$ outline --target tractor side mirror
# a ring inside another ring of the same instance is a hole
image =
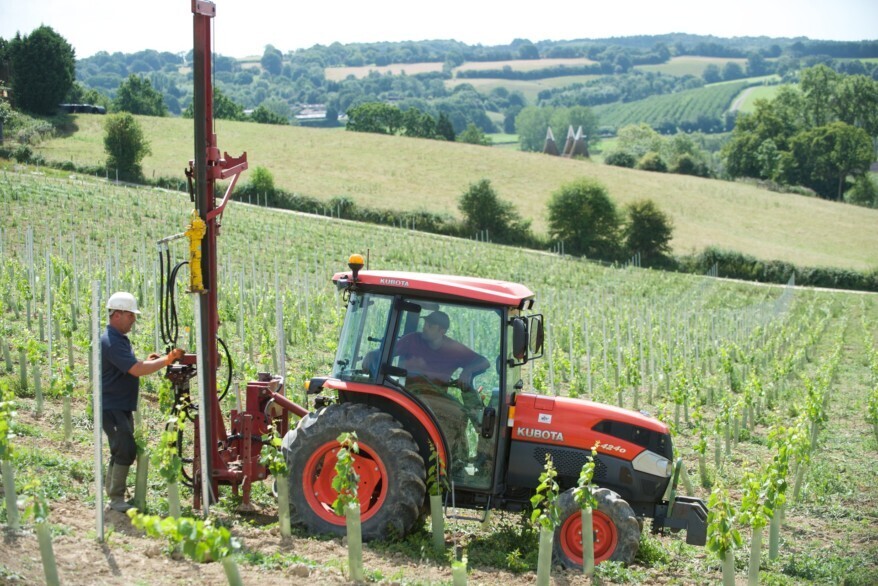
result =
[[[527,354],[528,339],[527,330],[527,321],[523,318],[517,317],[512,320],[512,354],[515,360],[520,361],[525,359]]]
[[[528,317],[529,325],[528,330],[530,335],[529,338],[529,353],[532,359],[543,355],[544,334],[543,321],[542,315],[534,315]]]
[[[530,360],[543,356],[544,331],[542,315],[538,314],[524,317],[514,317],[511,321],[512,332],[511,349],[512,357],[508,361],[510,366],[523,364]]]

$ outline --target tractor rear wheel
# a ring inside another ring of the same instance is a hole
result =
[[[594,492],[599,505],[592,512],[594,559],[596,564],[608,560],[631,564],[638,550],[641,530],[633,510],[617,493],[601,487]],[[561,526],[556,530],[554,538],[554,557],[566,568],[581,568],[583,563],[583,551],[581,509],[572,496],[574,490],[570,489],[561,494],[558,502],[561,514]]]
[[[343,535],[346,531],[345,517],[334,514],[332,506],[338,494],[332,487],[339,444],[337,438],[343,433],[356,432],[360,452],[354,455],[354,467],[360,478],[357,492],[360,503],[363,540],[367,540],[406,535],[414,526],[425,498],[425,466],[414,439],[395,418],[379,409],[361,404],[345,403],[330,406],[305,416],[295,429],[289,431],[283,440],[282,449],[289,468],[291,521],[304,526],[311,532]]]

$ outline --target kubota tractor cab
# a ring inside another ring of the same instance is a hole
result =
[[[289,466],[292,518],[316,532],[344,532],[344,521],[331,510],[337,494],[332,487],[339,434],[356,431],[360,450],[356,458],[364,539],[407,534],[426,513],[426,464],[434,450],[447,469],[446,503],[473,510],[525,510],[529,504],[548,455],[552,457],[561,489],[562,522],[555,539],[555,558],[569,567],[582,565],[581,514],[571,492],[594,445],[598,446],[594,478],[599,507],[593,512],[595,560],[632,561],[638,547],[643,518],[651,518],[653,529],[687,530],[688,543],[704,545],[707,511],[702,500],[673,495],[676,475],[668,426],[645,414],[587,401],[525,392],[521,366],[542,355],[543,316],[529,313],[535,295],[524,285],[486,279],[417,273],[362,270],[362,257],[353,255],[350,270],[332,277],[348,305],[331,376],[312,379],[309,388],[315,406],[284,439],[283,448]]]

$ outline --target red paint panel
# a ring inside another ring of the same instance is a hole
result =
[[[481,278],[398,271],[361,271],[358,275],[358,284],[366,288],[388,288],[395,289],[402,293],[412,294],[427,293],[448,295],[470,300],[498,304],[517,308],[522,301],[533,297],[534,293],[524,285],[508,282]],[[351,272],[339,272],[332,277],[334,283],[343,278],[350,280]]]
[[[595,425],[604,420],[618,421],[642,427],[659,433],[668,434],[668,427],[656,419],[638,412],[589,401],[559,397],[548,397],[530,394],[521,394],[516,397],[515,421],[511,431],[513,440],[528,441],[589,450],[598,442],[598,452],[630,461],[646,449],[642,446],[591,430]]]

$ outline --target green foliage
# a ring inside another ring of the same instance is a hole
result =
[[[800,132],[790,140],[790,147],[780,178],[789,184],[799,184],[811,188],[823,197],[840,201],[843,195],[849,175],[863,175],[875,157],[871,139],[864,130],[839,121]]]
[[[626,168],[634,168],[637,162],[637,160],[634,155],[626,151],[615,150],[605,155],[604,160],[605,164]]]
[[[156,116],[167,116],[167,110],[161,93],[153,88],[149,78],[131,74],[118,88],[112,107],[117,111],[122,111],[137,115]]]
[[[183,554],[198,562],[222,560],[240,549],[240,543],[237,538],[232,537],[228,529],[222,526],[216,526],[212,520],[203,520],[186,517],[176,518],[170,517],[162,519],[162,517],[142,514],[135,509],[130,509],[127,513],[131,519],[132,525],[144,531],[148,536],[167,539],[173,549],[179,548]]]
[[[14,452],[12,441],[15,436],[13,429],[13,421],[16,415],[15,408],[15,396],[6,379],[0,379],[0,460],[7,461],[11,460]]]
[[[274,195],[276,190],[273,175],[265,166],[257,165],[248,175],[249,189],[254,193],[264,196],[270,196]]]
[[[17,36],[10,41],[7,49],[10,60],[10,84],[16,107],[35,114],[46,115],[55,114],[59,105],[72,87],[75,79],[75,53],[73,47],[61,36],[50,27],[43,25],[23,37]]]
[[[21,493],[25,500],[25,507],[23,519],[33,519],[35,523],[47,523],[50,511],[49,502],[47,498],[41,482],[38,478],[32,478],[25,486]]]
[[[823,64],[802,71],[800,88],[782,88],[772,100],[757,101],[755,112],[738,117],[730,142],[723,148],[727,171],[731,177],[751,177],[781,181],[786,184],[808,186],[824,198],[840,200],[844,194],[849,176],[857,178],[865,173],[875,156],[870,137],[878,133],[878,82],[858,76],[849,79],[836,73]]]
[[[642,262],[644,266],[666,266],[670,261],[671,249],[670,242],[673,237],[673,224],[669,217],[650,199],[644,199],[630,203],[625,206],[625,212],[627,219],[622,231],[625,250],[628,256],[639,252],[642,256]]]
[[[489,179],[483,179],[478,182],[470,185],[467,191],[462,194],[458,200],[458,208],[464,218],[464,234],[471,235],[487,230],[490,240],[502,243],[522,243],[527,242],[532,238],[529,228],[529,222],[523,220],[510,202],[500,200]]]
[[[337,453],[337,460],[335,468],[336,474],[332,481],[332,487],[338,495],[332,506],[337,515],[344,516],[346,508],[350,505],[358,502],[358,492],[359,477],[354,466],[354,455],[359,452],[356,432],[342,433],[337,440],[340,444],[340,448]]]
[[[213,114],[215,119],[220,119],[242,121],[247,118],[244,112],[244,107],[227,95],[218,87],[214,85],[213,92]],[[182,113],[183,118],[194,118],[194,104],[190,104]]]
[[[617,102],[595,107],[595,112],[600,119],[602,127],[621,129],[630,124],[645,124],[664,133],[679,131],[689,132],[696,131],[715,133],[725,130],[724,116],[735,97],[749,84],[744,81],[722,84],[675,92],[664,95],[652,95],[639,100]]]
[[[852,187],[844,194],[844,200],[849,203],[866,207],[878,208],[878,182],[873,175],[868,173],[856,178]]]
[[[370,102],[362,104],[350,109],[347,113],[348,119],[346,130],[358,132],[366,132],[395,135],[402,128],[403,115],[399,108],[390,104]]]
[[[735,518],[735,511],[726,488],[718,484],[713,490],[709,499],[708,507],[709,511],[708,517],[707,540],[706,546],[708,550],[716,555],[720,560],[724,559],[727,552],[741,547],[743,542],[740,533],[734,526]]]
[[[548,530],[552,530],[560,524],[560,513],[557,502],[560,488],[556,480],[558,474],[555,468],[550,454],[547,454],[544,469],[539,478],[539,483],[535,490],[535,494],[530,499],[532,509],[531,516],[531,522],[539,525]]]
[[[169,483],[178,482],[181,476],[182,468],[182,460],[177,447],[178,431],[183,429],[185,425],[185,416],[181,413],[176,416],[171,416],[168,420],[157,445],[152,454],[152,460],[162,478]]]
[[[597,447],[600,442],[596,442],[591,451],[591,454],[583,465],[577,482],[577,486],[573,489],[573,498],[582,509],[595,509],[598,505],[597,500],[593,493],[595,486],[592,482],[594,473],[595,463],[595,459],[597,455]]]
[[[638,162],[636,166],[640,170],[656,172],[667,172],[667,165],[661,157],[659,153],[652,151],[645,154]]]
[[[120,179],[131,180],[138,180],[142,178],[141,160],[151,153],[150,146],[143,134],[141,127],[130,113],[121,113],[108,116],[105,123],[104,149],[108,156],[107,161],[107,169],[118,169]]]
[[[285,117],[272,111],[265,106],[261,104],[250,114],[250,119],[255,122],[265,124],[269,124],[284,125],[289,124],[289,120]]]
[[[564,241],[566,252],[576,255],[605,260],[618,259],[620,247],[619,241],[620,219],[615,206],[610,199],[605,187],[595,180],[583,178],[561,186],[559,190],[553,193],[548,204],[548,214],[549,234],[554,241]]]
[[[474,123],[470,122],[464,130],[464,131],[459,134],[456,139],[458,142],[484,146],[491,146],[493,140],[485,134],[483,130],[478,127]]]
[[[273,476],[278,477],[286,474],[289,469],[281,450],[283,439],[278,433],[274,426],[269,426],[269,435],[262,437],[263,447],[259,460],[260,464],[267,467]]]
[[[429,442],[430,452],[427,473],[427,493],[434,496],[442,493],[443,489],[447,490],[448,486],[447,473],[445,463],[442,459],[440,459],[433,443]]]

